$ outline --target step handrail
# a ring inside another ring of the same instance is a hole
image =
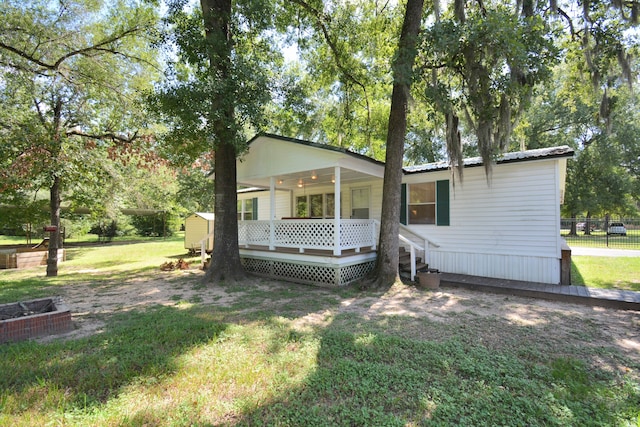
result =
[[[422,250],[424,254],[424,263],[429,265],[429,255],[428,251],[430,246],[437,247],[441,247],[438,243],[430,239],[417,234],[414,230],[401,223],[400,224],[400,229],[424,240],[424,248],[416,245],[419,250]],[[411,265],[412,269],[412,281],[415,273],[415,262],[412,257]],[[412,252],[414,250],[413,241],[405,241],[410,239],[402,240],[402,241],[409,244]]]
[[[203,268],[205,264],[206,260],[206,241],[211,237],[213,237],[215,231],[211,231],[210,233],[206,235],[203,239],[199,241],[201,248],[201,263],[200,267]]]
[[[423,247],[417,244],[403,235],[403,234],[399,232],[398,239],[409,246],[410,257],[411,279],[413,282],[417,273],[416,268],[416,251],[423,251],[425,255],[425,260],[427,255],[427,250],[426,245]],[[407,231],[416,236],[421,237],[417,235],[414,231],[404,225],[400,223],[400,228]],[[432,246],[439,247],[439,245],[429,239],[423,238],[426,244],[431,244]],[[379,229],[380,223],[378,220],[374,220],[374,222]]]
[[[416,250],[423,250],[425,249],[416,244],[409,239],[408,239],[401,234],[398,235],[399,239],[403,242],[409,245],[410,249],[410,255],[411,281],[414,281],[417,272],[416,269]]]
[[[432,240],[428,238],[426,238],[420,235],[416,234],[416,232],[407,226],[401,223],[399,225],[401,229],[406,231],[414,235],[415,236],[419,237],[429,244],[430,246],[439,247],[441,245]]]

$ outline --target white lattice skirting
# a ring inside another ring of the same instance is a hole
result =
[[[241,259],[246,270],[254,274],[266,277],[326,287],[337,287],[347,285],[363,277],[375,267],[375,260],[369,260],[353,264],[334,265],[315,263],[299,263],[287,261],[270,259],[262,259],[243,257]]]

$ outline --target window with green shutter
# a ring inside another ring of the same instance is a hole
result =
[[[449,180],[440,180],[442,181],[411,184],[403,184],[401,192],[401,212],[400,223],[407,225],[423,225],[434,224],[440,226],[447,226],[450,224],[449,203]]]
[[[237,209],[237,214],[238,220],[258,220],[258,198],[253,198],[251,199],[238,200]]]

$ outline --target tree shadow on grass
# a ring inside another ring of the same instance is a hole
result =
[[[195,372],[200,375],[203,389],[183,390],[157,397],[140,386],[140,399],[152,401],[137,405],[121,424],[136,425],[426,425],[618,425],[635,421],[640,400],[640,388],[621,373],[626,368],[640,371],[640,364],[626,359],[601,324],[560,312],[537,324],[535,304],[525,309],[531,317],[525,326],[502,316],[481,316],[466,310],[443,314],[441,321],[430,320],[413,311],[406,316],[378,314],[379,294],[337,296],[335,292],[284,284],[259,284],[241,292],[226,292],[237,298],[224,307],[179,308],[157,307],[142,313],[130,312],[116,316],[107,331],[88,339],[48,345],[29,343],[0,347],[0,368],[5,375],[0,376],[2,411],[40,410],[57,413],[57,405],[86,414],[118,396],[127,385],[156,381],[161,388],[174,386],[171,380],[181,368],[178,358],[197,346],[202,353]],[[456,301],[445,297],[431,305],[431,310],[443,309]],[[365,310],[349,310],[350,297],[360,298]],[[322,321],[300,328],[300,320],[316,316]],[[207,385],[208,380],[222,382],[221,387]]]
[[[396,425],[615,425],[637,421],[640,388],[615,371],[597,366],[594,362],[602,356],[603,349],[578,349],[579,340],[544,339],[552,325],[537,327],[516,326],[502,319],[476,319],[472,328],[464,323],[449,325],[422,320],[396,318],[389,330],[389,323],[378,324],[370,319],[350,315],[343,318],[339,317],[320,333],[320,345],[317,355],[317,366],[301,385],[286,389],[275,399],[258,403],[227,425],[268,425],[343,426]],[[487,329],[514,330],[503,341],[481,332]],[[406,332],[406,327],[430,329],[432,337],[426,337],[423,330],[419,339]],[[300,335],[292,334],[292,339],[301,340]]]
[[[105,332],[85,339],[47,344],[28,342],[0,345],[0,370],[4,373],[0,377],[0,388],[2,395],[3,410],[9,412],[45,406],[52,404],[54,408],[41,408],[55,411],[57,405],[63,404],[66,410],[84,410],[103,403],[117,395],[122,387],[146,377],[159,378],[171,375],[176,369],[176,358],[191,348],[216,338],[226,329],[226,325],[197,310],[158,306],[142,312],[129,312],[116,315]],[[47,402],[40,402],[42,395],[47,396]]]

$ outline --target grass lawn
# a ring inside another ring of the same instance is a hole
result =
[[[582,256],[574,256],[572,259],[572,284],[600,288],[640,291],[640,257],[604,257]]]
[[[640,250],[640,230],[632,229],[627,230],[627,236],[621,236],[613,235],[607,237],[606,231],[598,230],[592,231],[590,235],[585,235],[584,232],[578,232],[577,235],[568,235],[568,230],[561,230],[561,234],[570,246],[593,247],[608,247],[614,249],[625,249]]]
[[[640,314],[549,303],[539,305],[533,300],[446,289],[436,294],[397,284],[397,302],[405,304],[420,299],[425,305],[401,312],[391,303],[388,313],[379,311],[390,299],[391,293],[361,292],[353,288],[334,290],[252,279],[243,284],[203,285],[198,271],[159,272],[159,264],[184,256],[182,240],[176,238],[158,242],[68,249],[69,261],[61,264],[58,278],[44,278],[44,268],[16,271],[0,270],[0,303],[46,295],[63,295],[69,304],[88,308],[75,314],[77,323],[97,322],[100,327],[87,336],[0,345],[0,425],[149,426],[273,425],[278,426],[431,426],[470,425],[537,426],[640,426],[640,354],[632,348],[640,345]]]

